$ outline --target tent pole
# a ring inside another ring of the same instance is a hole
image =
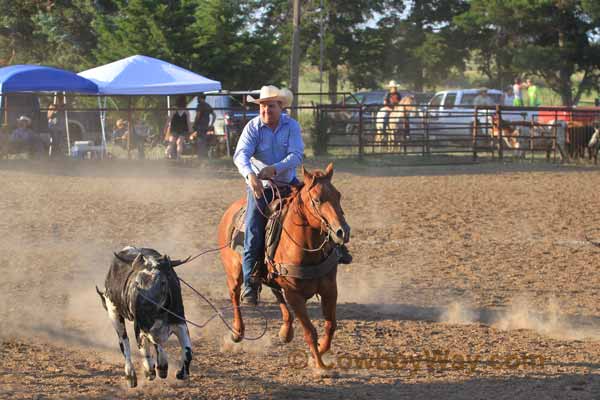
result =
[[[66,92],[63,92],[64,113],[65,115],[65,125],[67,137],[68,155],[71,156],[71,147],[70,138],[69,123],[68,114],[67,107],[68,109],[67,103]]]
[[[127,145],[127,155],[128,159],[131,159],[131,139],[133,132],[132,113],[131,109],[132,103],[132,97],[128,95],[128,124]]]
[[[104,159],[107,148],[106,136],[105,123],[105,110],[104,112],[105,107],[102,107],[102,100],[101,96],[98,96],[97,101],[98,99],[98,107],[100,111],[99,117],[100,117],[101,128],[102,132],[102,146],[101,159]],[[106,103],[105,97],[104,99],[104,103]]]
[[[4,118],[3,125],[2,127],[6,129],[8,132],[8,127],[9,123],[8,118],[9,118],[8,109],[8,97],[5,95],[7,94],[2,94],[1,101],[3,103],[4,107]]]

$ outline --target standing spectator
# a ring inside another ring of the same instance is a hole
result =
[[[508,106],[512,106],[513,104],[514,98],[513,94],[512,85],[511,85],[509,86],[508,86],[502,96],[503,99],[502,104]]]
[[[531,107],[538,107],[541,103],[539,99],[538,88],[532,81],[531,79],[527,79],[526,81],[527,89],[528,101],[528,105]]]
[[[206,101],[206,95],[202,93],[197,96],[198,101],[193,126],[193,132],[190,136],[190,140],[195,140],[196,142],[197,152],[198,158],[205,158],[207,155],[207,139],[206,135],[208,130],[214,123],[216,119],[216,115],[213,109]]]
[[[187,104],[185,96],[178,96],[176,102],[177,110],[171,117],[167,130],[167,139],[169,143],[167,147],[166,156],[171,159],[180,159],[182,154],[185,138],[192,134],[191,133],[188,111],[186,110]]]
[[[522,82],[520,78],[515,78],[515,80],[513,86],[513,105],[516,106],[520,107],[524,105],[523,101],[522,90]]]
[[[61,101],[61,97],[57,96],[54,103],[50,104],[47,112],[48,128],[52,141],[52,156],[55,157],[60,155],[64,155],[64,152],[60,153],[65,141],[66,131],[66,122],[63,102]]]

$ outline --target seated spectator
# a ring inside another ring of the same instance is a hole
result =
[[[111,137],[112,141],[116,144],[120,144],[122,146],[126,146],[128,131],[128,121],[122,119],[118,119],[115,124],[115,128],[112,133]]]
[[[138,122],[134,125],[133,134],[129,140],[129,121],[122,119],[118,119],[115,125],[116,127],[111,136],[114,143],[119,145],[124,149],[131,149],[136,148],[137,150],[139,159],[145,159],[145,154],[144,147],[145,139],[144,135],[150,130],[144,125],[142,121]],[[138,128],[140,133],[138,135]]]
[[[216,115],[213,109],[206,101],[206,95],[202,93],[198,95],[198,102],[196,110],[196,113],[193,125],[193,131],[189,138],[191,141],[195,141],[196,143],[197,154],[198,158],[203,158],[207,157],[207,139],[206,135],[208,130],[212,127],[216,119]]]
[[[38,134],[35,133],[31,128],[31,119],[26,116],[20,116],[17,120],[17,127],[11,134],[9,138],[9,143],[15,152],[25,151],[31,155],[44,153],[44,143]]]
[[[493,106],[495,105],[494,100],[491,96],[489,96],[486,89],[481,89],[478,93],[473,102],[474,107],[475,106]]]

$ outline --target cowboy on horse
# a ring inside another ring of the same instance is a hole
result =
[[[390,113],[394,110],[394,107],[400,103],[402,97],[398,91],[398,85],[395,80],[391,80],[388,85],[389,91],[384,99],[384,106],[381,110],[386,112],[383,123],[384,131],[387,130]]]
[[[274,86],[262,86],[258,100],[248,96],[248,101],[259,104],[260,114],[248,122],[239,139],[233,159],[236,166],[248,184],[245,223],[244,247],[242,261],[243,285],[242,304],[257,305],[258,295],[266,269],[264,265],[266,214],[267,207],[274,199],[276,192],[283,197],[291,193],[292,187],[300,184],[296,176],[296,169],[303,161],[304,144],[299,123],[281,111],[292,104],[293,93],[286,89],[280,89]],[[352,259],[344,247],[341,262],[348,262]],[[274,188],[267,187],[274,184]]]

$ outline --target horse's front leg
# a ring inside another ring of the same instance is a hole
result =
[[[306,301],[300,293],[287,290],[285,293],[289,304],[303,327],[305,341],[308,345],[312,356],[315,362],[315,366],[320,369],[326,369],[318,349],[317,336],[317,332],[308,315],[306,305]]]
[[[232,341],[236,343],[240,342],[243,338],[245,332],[245,328],[242,317],[241,313],[240,304],[241,288],[242,280],[241,267],[238,278],[228,276],[227,280],[231,302],[233,307],[233,315],[234,319],[233,324],[233,328],[234,332],[232,332],[231,337]]]
[[[337,297],[338,295],[337,289],[336,276],[333,275],[332,279],[328,279],[322,282],[321,283],[319,293],[321,297],[321,303],[323,316],[325,321],[324,334],[319,343],[318,351],[320,355],[324,354],[330,349],[334,334],[337,327],[336,318]]]
[[[289,310],[286,303],[285,299],[281,290],[272,289],[272,291],[279,303],[280,309],[281,310],[283,323],[280,329],[279,334],[280,339],[285,343],[288,343],[292,341],[294,335],[293,326],[293,322],[294,318],[292,314]]]

